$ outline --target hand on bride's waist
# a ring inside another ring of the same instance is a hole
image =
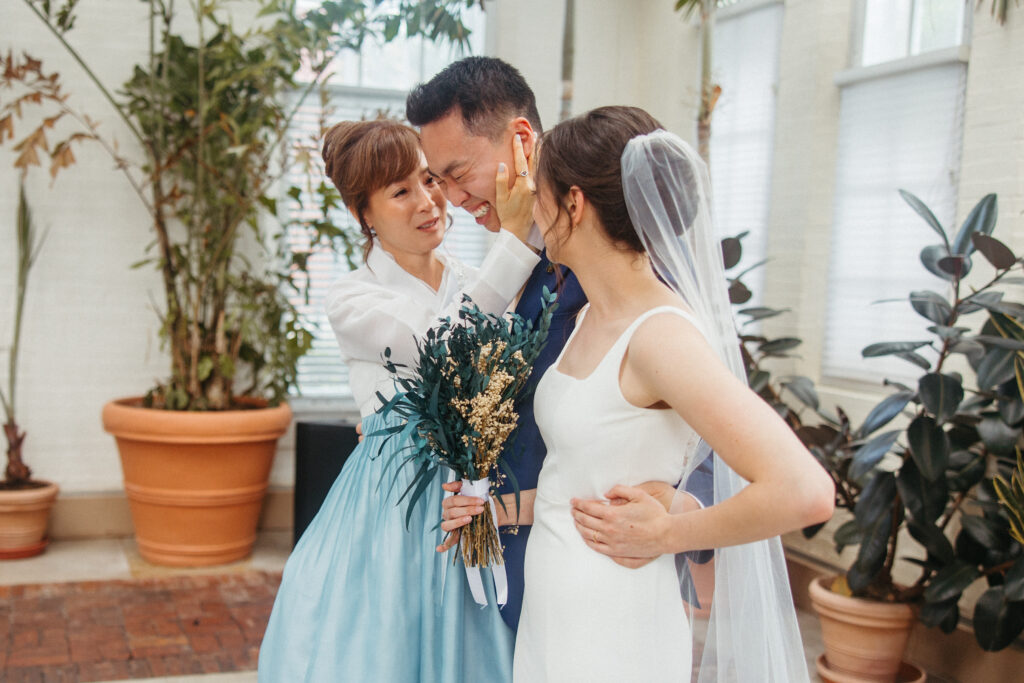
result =
[[[604,499],[583,499],[575,498],[571,501],[574,524],[579,534],[591,549],[609,556],[620,565],[632,568],[642,567],[663,554],[665,529],[676,489],[665,482],[653,481],[633,487],[615,486],[605,494]],[[700,504],[687,494],[679,513],[699,509]]]

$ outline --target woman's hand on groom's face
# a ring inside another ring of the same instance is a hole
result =
[[[496,210],[501,222],[501,228],[509,231],[525,243],[528,238],[533,225],[533,207],[535,202],[536,188],[534,177],[537,156],[536,151],[528,161],[525,153],[522,140],[518,134],[512,138],[515,177],[510,178],[509,171],[504,164],[499,164],[496,179]]]
[[[436,547],[436,552],[445,552],[458,544],[461,534],[460,529],[471,521],[473,516],[480,514],[484,511],[484,502],[481,498],[457,495],[453,495],[445,498],[442,503],[442,518],[441,529],[449,534],[443,543]],[[462,485],[459,480],[441,485],[443,489],[449,492],[458,494]]]

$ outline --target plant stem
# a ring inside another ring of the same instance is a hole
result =
[[[142,145],[145,149],[145,140],[143,136],[111,94],[74,48],[67,42],[62,33],[53,26],[48,19],[34,4],[31,0],[23,0],[24,4],[38,17],[81,67],[89,78],[96,86]]]

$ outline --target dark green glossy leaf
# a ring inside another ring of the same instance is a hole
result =
[[[770,379],[770,373],[763,370],[757,369],[749,376],[749,384],[751,389],[755,392],[760,392],[768,383]]]
[[[987,347],[995,347],[1017,351],[1024,351],[1024,341],[1016,339],[999,336],[987,335],[978,335],[972,338],[977,340]]]
[[[803,403],[808,406],[816,410],[819,406],[819,399],[813,383],[808,377],[798,376],[782,383],[782,386],[789,391]]]
[[[999,303],[1003,297],[1003,293],[996,291],[980,291],[963,299],[960,308],[960,312],[966,315],[977,311],[984,307]]]
[[[911,391],[900,391],[887,397],[875,406],[865,419],[857,433],[861,437],[867,436],[888,423],[900,413],[914,395]]]
[[[947,484],[950,489],[963,492],[968,491],[985,477],[986,467],[985,458],[967,451],[958,451],[971,457],[967,463],[954,465],[951,461],[951,468],[947,472]]]
[[[924,592],[924,599],[930,603],[939,603],[959,597],[965,589],[973,583],[981,574],[977,567],[957,559],[952,563],[942,568],[933,578]]]
[[[943,325],[937,325],[926,328],[931,332],[935,334],[942,340],[956,340],[962,337],[965,332],[969,332],[970,328],[957,326],[951,327]]]
[[[928,225],[940,236],[948,250],[949,243],[945,231],[932,211],[925,205],[923,201],[908,191],[901,189],[897,191],[908,205],[925,220]]]
[[[1007,457],[1013,456],[1015,447],[1020,439],[1021,431],[1005,424],[1001,418],[996,415],[985,415],[977,427],[978,432],[987,449],[994,454]]]
[[[892,523],[892,511],[888,509],[871,524],[863,530],[863,538],[859,548],[858,557],[847,573],[847,580],[852,592],[856,595],[862,594],[884,565]]]
[[[730,303],[735,304],[744,304],[752,298],[752,293],[740,280],[733,280],[730,284],[728,291]]]
[[[862,356],[866,358],[875,357],[910,352],[930,344],[930,341],[915,341],[913,342],[884,342],[872,344],[866,347],[862,351]]]
[[[939,267],[939,262],[949,257],[949,249],[944,245],[932,245],[923,248],[920,254],[920,261],[929,272],[945,280],[952,280],[951,275]]]
[[[782,353],[798,346],[803,342],[798,338],[790,337],[784,337],[771,340],[761,345],[758,349],[761,353],[772,355]]]
[[[895,477],[892,472],[879,472],[870,480],[861,493],[855,506],[854,512],[857,523],[862,530],[866,530],[879,518],[891,510],[897,491]]]
[[[954,278],[965,278],[969,273],[972,266],[972,262],[969,256],[959,255],[954,255],[942,258],[938,260],[937,265],[940,270]]]
[[[937,526],[930,522],[919,523],[909,520],[907,527],[912,537],[920,543],[928,551],[929,557],[943,563],[953,562],[956,557],[953,547],[949,540]]]
[[[747,322],[752,322],[777,316],[789,311],[791,309],[776,309],[765,307],[753,307],[738,311],[739,315],[745,315],[751,319]]]
[[[1024,629],[1024,604],[1017,602],[1007,602],[1003,586],[997,586],[989,589],[981,596],[976,604],[973,618],[976,640],[985,651],[998,651],[1010,645]]]
[[[953,632],[959,621],[960,614],[958,604],[958,600],[955,598],[944,602],[936,603],[927,603],[921,607],[919,618],[922,623],[930,628],[939,627],[943,632],[948,634]]]
[[[921,473],[929,481],[934,482],[942,476],[947,466],[950,449],[948,438],[940,426],[930,416],[917,416],[907,428],[907,438],[909,443],[911,454]]]
[[[902,432],[901,430],[892,430],[873,437],[853,454],[853,461],[850,467],[850,477],[855,480],[859,480],[875,466],[891,449]]]
[[[849,520],[840,526],[833,535],[833,540],[836,546],[837,553],[842,551],[847,546],[859,545],[862,541],[864,533],[855,520]]]
[[[973,233],[971,239],[974,247],[981,253],[982,253],[992,266],[998,270],[1005,270],[1010,268],[1015,265],[1017,260],[1012,250],[1002,242],[988,235],[980,233]]]
[[[945,422],[955,414],[964,396],[963,386],[958,379],[948,374],[928,373],[920,378],[918,387],[920,399],[928,412],[932,414],[939,423]]]
[[[989,520],[981,516],[964,514],[961,518],[961,524],[964,531],[985,548],[991,550],[997,550],[1005,547],[1006,541],[1002,538],[998,528]]]
[[[1005,578],[1004,587],[1006,599],[1011,602],[1024,601],[1024,557],[1019,557],[1007,572]]]
[[[989,194],[982,198],[971,211],[965,220],[951,246],[953,254],[967,256],[973,251],[974,247],[971,236],[977,233],[990,236],[995,227],[998,209],[996,194]]]
[[[724,269],[728,270],[736,266],[742,258],[742,246],[740,240],[735,237],[729,237],[721,240],[721,245]]]
[[[827,523],[825,522],[820,523],[805,527],[801,530],[804,537],[810,539],[817,535],[825,525]]]
[[[925,358],[919,354],[914,352],[901,352],[894,355],[899,358],[907,361],[922,369],[927,370],[931,369],[931,363]]]
[[[919,290],[911,293],[909,299],[912,306],[918,314],[939,325],[947,325],[952,317],[952,308],[946,298],[935,292],[926,290]]]
[[[947,489],[945,480],[928,481],[921,475],[914,459],[909,459],[903,464],[897,476],[897,486],[901,499],[909,511],[911,518],[923,524],[932,523],[940,517],[945,509],[947,501]]]

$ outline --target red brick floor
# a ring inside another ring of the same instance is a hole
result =
[[[101,581],[32,585],[0,586],[0,682],[14,683],[82,682],[250,670],[256,669],[258,650],[281,577],[280,572],[251,572],[205,576],[184,576],[126,581]]]

